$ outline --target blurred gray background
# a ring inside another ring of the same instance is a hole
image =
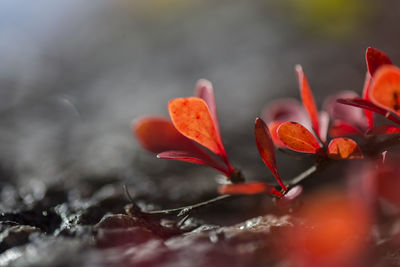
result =
[[[400,31],[398,25],[400,1],[394,0],[249,0],[245,1],[125,0],[99,0],[93,1],[71,0],[0,0],[0,162],[2,179],[24,184],[75,181],[89,177],[115,176],[143,191],[162,185],[164,171],[169,170],[191,189],[194,172],[184,172],[188,164],[160,161],[140,149],[132,136],[130,125],[132,120],[142,115],[167,114],[166,105],[170,98],[191,95],[198,78],[207,78],[214,84],[221,127],[226,146],[233,162],[244,169],[251,179],[271,176],[260,160],[253,139],[253,123],[265,104],[275,98],[291,96],[298,97],[297,82],[293,70],[295,64],[302,64],[307,75],[319,106],[327,95],[340,90],[352,90],[361,91],[365,72],[364,51],[370,44],[388,53],[396,63],[400,62]],[[286,168],[283,159],[278,161],[284,176],[291,175],[296,169]],[[204,180],[203,167],[197,180]]]

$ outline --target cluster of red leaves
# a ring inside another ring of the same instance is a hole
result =
[[[367,70],[362,97],[347,97],[338,99],[339,103],[345,104],[363,109],[366,119],[368,123],[367,127],[358,127],[350,122],[337,128],[344,134],[349,135],[353,134],[366,135],[375,135],[400,133],[400,127],[393,125],[387,124],[375,126],[374,113],[381,115],[400,126],[400,69],[392,64],[392,60],[383,52],[375,48],[369,47],[366,53]]]
[[[166,118],[160,117],[143,117],[138,119],[133,122],[133,130],[137,138],[142,146],[153,153],[157,153],[158,158],[179,160],[209,166],[221,172],[228,177],[232,179],[236,178],[237,172],[232,166],[227,156],[220,134],[214,95],[212,84],[206,80],[200,80],[197,84],[195,90],[195,97],[181,98],[174,99],[169,102],[168,108],[172,122]]]
[[[318,112],[311,89],[302,68],[298,65],[295,69],[298,77],[302,105],[293,99],[278,100],[265,107],[262,118],[256,118],[254,133],[257,147],[262,159],[273,175],[278,183],[280,188],[261,182],[245,182],[241,172],[235,169],[230,162],[223,144],[219,128],[214,92],[212,85],[208,80],[201,80],[196,84],[194,97],[178,98],[171,100],[168,105],[171,121],[161,117],[144,117],[137,120],[133,123],[133,129],[136,136],[142,146],[153,153],[157,153],[158,158],[179,160],[209,166],[224,174],[229,182],[219,187],[219,193],[224,194],[247,194],[266,193],[280,198],[286,195],[290,186],[285,184],[279,174],[276,163],[275,146],[282,149],[288,149],[296,152],[312,154],[319,158],[338,160],[360,158],[364,157],[357,143],[347,136],[357,135],[366,137],[370,135],[400,133],[400,127],[389,125],[374,126],[373,112],[380,114],[400,125],[400,69],[391,65],[392,61],[382,52],[373,48],[368,48],[366,55],[368,70],[362,98],[357,97],[356,93],[348,91],[340,93],[327,99],[323,107],[323,111]],[[362,108],[357,109],[348,105]]]
[[[277,147],[288,149],[298,152],[314,154],[321,157],[326,157],[337,160],[344,159],[361,158],[362,154],[361,150],[355,141],[349,138],[341,137],[333,135],[334,138],[330,140],[329,144],[326,144],[329,122],[329,118],[336,116],[337,111],[333,110],[337,102],[331,100],[325,106],[325,110],[332,110],[333,112],[322,111],[319,114],[316,106],[313,95],[306,77],[301,66],[297,65],[296,70],[298,78],[303,107],[294,99],[286,99],[280,100],[276,103],[268,106],[264,109],[263,118],[267,121],[272,139]]]

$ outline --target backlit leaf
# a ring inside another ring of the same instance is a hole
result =
[[[212,167],[227,175],[229,174],[227,170],[223,167],[222,168],[221,164],[212,158],[204,155],[198,154],[194,154],[190,152],[180,151],[166,151],[158,154],[157,157],[161,159],[169,159],[182,161],[192,163],[198,164],[205,165]]]
[[[196,148],[192,141],[187,138],[177,131],[172,122],[165,118],[159,117],[142,117],[132,122],[132,127],[133,131],[142,147],[154,153],[158,153],[169,150],[177,150],[192,151]]]
[[[328,146],[328,157],[336,160],[347,159],[362,158],[363,156],[361,150],[358,145],[354,140],[347,138],[336,138],[332,140],[331,141]]]
[[[209,109],[206,103],[203,99],[196,97],[190,97],[188,98],[177,98],[170,101],[168,107],[171,119],[174,125],[178,131],[188,138],[193,140],[206,147],[215,153],[220,155],[224,154],[222,147],[223,147],[219,140],[217,131],[215,127],[214,122]]]
[[[318,111],[316,107],[313,95],[310,88],[309,84],[301,66],[297,64],[295,68],[298,78],[300,91],[303,104],[310,118],[312,125],[312,127],[314,131],[319,138],[321,137],[320,132]]]
[[[295,151],[307,153],[311,153],[315,154],[319,152],[321,148],[321,146],[317,140],[310,131],[308,131],[305,127],[300,124],[293,122],[285,122],[280,125],[277,132],[280,139],[285,145],[288,148]]]
[[[284,122],[280,121],[274,121],[270,123],[269,123],[267,127],[269,128],[271,138],[275,146],[282,148],[282,147],[286,147],[284,143],[283,144],[279,137],[277,133],[277,130],[279,126]]]
[[[377,49],[372,47],[368,47],[366,53],[366,57],[367,67],[369,72],[371,76],[373,76],[377,69],[382,66],[385,65],[389,64],[389,65],[393,64],[390,58],[383,52]]]
[[[278,197],[282,197],[282,193],[280,192],[272,186],[264,183],[258,182],[251,182],[247,183],[229,184],[222,185],[218,188],[218,192],[221,194],[231,194],[250,195],[255,194],[266,193],[270,195]]]
[[[340,103],[365,109],[366,109],[379,114],[394,122],[398,124],[400,124],[400,119],[389,111],[383,108],[376,105],[370,101],[360,98],[353,98],[349,99],[338,99],[337,101]]]
[[[270,170],[284,191],[286,187],[283,183],[278,172],[276,165],[276,159],[273,142],[271,138],[269,130],[267,126],[263,120],[258,117],[255,122],[255,129],[254,131],[256,143],[258,150],[264,162]]]
[[[370,100],[375,104],[381,107],[390,110],[400,116],[400,69],[394,66],[387,65],[382,67],[377,71],[373,77],[372,83],[371,87],[369,91]]]

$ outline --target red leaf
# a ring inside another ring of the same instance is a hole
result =
[[[391,60],[386,54],[381,51],[377,49],[372,47],[368,47],[366,51],[366,57],[367,67],[369,72],[371,76],[373,76],[377,69],[384,65],[391,65],[393,64]]]
[[[372,78],[371,80],[371,76],[368,71],[366,74],[363,91],[362,98],[369,101],[370,100],[369,95],[369,91],[371,84]],[[368,125],[368,129],[372,129],[374,124],[373,116],[373,112],[369,110],[365,109],[363,109],[363,111],[366,117]]]
[[[274,121],[270,123],[269,123],[267,127],[268,127],[270,134],[272,140],[275,146],[280,147],[286,147],[284,143],[280,140],[278,135],[277,132],[278,127],[284,122],[281,121]]]
[[[330,136],[333,137],[341,137],[345,136],[358,135],[362,134],[359,129],[358,129],[352,125],[346,122],[338,120],[337,120],[331,125],[330,132]]]
[[[269,130],[267,126],[263,120],[258,117],[255,122],[255,127],[254,131],[256,143],[259,152],[264,162],[270,170],[284,191],[286,191],[286,187],[283,183],[278,172],[276,165],[276,160],[273,142],[272,141]]]
[[[400,133],[400,127],[398,127],[390,125],[381,125],[374,128],[367,132],[367,135],[374,135],[389,134],[393,134]]]
[[[369,96],[371,101],[375,104],[385,109],[389,110],[393,112],[399,116],[400,114],[400,69],[394,66],[387,66],[382,67],[377,71],[373,77],[372,84],[369,91]]]
[[[172,123],[168,119],[160,117],[142,117],[137,119],[132,123],[132,127],[133,131],[142,147],[154,153],[159,153],[168,150],[179,150],[190,151],[197,150],[193,142],[178,132]]]
[[[189,152],[181,151],[167,151],[160,153],[156,156],[161,159],[169,159],[182,161],[197,164],[206,165],[216,169],[226,175],[229,175],[228,171],[223,167],[217,161],[210,157],[205,156],[200,154],[193,154]]]
[[[197,97],[191,97],[187,98],[177,98],[170,101],[168,106],[170,115],[175,128],[182,134],[188,138],[195,141],[219,155],[224,155],[224,150],[222,145],[219,140],[218,134],[214,124],[214,122],[209,109],[205,101]]]
[[[296,65],[295,69],[297,73],[298,77],[299,84],[302,101],[305,108],[310,118],[312,125],[312,127],[317,136],[321,139],[319,124],[319,118],[317,109],[315,103],[314,98],[309,85],[306,77],[301,66],[300,65]]]
[[[285,122],[280,125],[277,132],[280,139],[285,145],[288,148],[295,151],[306,153],[318,154],[322,147],[314,136],[313,136],[311,132],[306,129],[305,127],[300,124],[293,122]]]
[[[361,98],[353,98],[349,99],[338,99],[337,101],[340,103],[365,109],[366,109],[379,114],[394,122],[398,124],[400,124],[400,119],[396,116],[395,116],[389,111],[385,109],[378,106],[371,102]]]
[[[358,145],[354,140],[347,138],[336,138],[332,140],[331,141],[328,146],[328,157],[336,160],[347,159],[362,158],[363,156],[361,150]]]
[[[229,184],[228,184],[220,186],[217,191],[221,194],[232,194],[251,195],[255,194],[266,193],[270,195],[278,197],[282,197],[282,193],[280,192],[272,186],[264,183],[258,182],[251,182],[247,183]]]

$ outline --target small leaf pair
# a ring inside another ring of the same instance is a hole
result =
[[[387,134],[400,133],[400,127],[389,125],[381,125],[374,128],[374,122],[373,113],[380,114],[396,124],[400,124],[400,69],[394,66],[393,65],[391,60],[386,54],[379,50],[371,47],[369,47],[366,52],[366,59],[368,71],[366,75],[366,79],[363,91],[363,97],[359,98],[355,97],[351,98],[343,98],[338,100],[339,103],[357,107],[363,109],[368,122],[368,135]]]
[[[221,138],[220,133],[215,102],[214,91],[211,83],[206,80],[199,80],[195,89],[195,97],[179,98],[174,99],[169,102],[168,107],[169,112],[172,122],[165,118],[151,117],[144,117],[137,120],[133,123],[133,129],[136,136],[142,146],[151,152],[158,153],[157,158],[172,159],[209,166],[221,172],[234,182],[242,179],[240,173],[233,168],[228,158]],[[219,161],[214,155],[220,158]]]
[[[306,77],[300,65],[297,65],[296,72],[298,77],[301,96],[304,108],[288,103],[281,102],[280,109],[282,110],[286,109],[286,112],[277,112],[277,108],[272,109],[266,108],[264,114],[270,120],[269,125],[271,136],[276,146],[289,149],[298,152],[315,154],[319,156],[328,157],[334,159],[361,158],[362,154],[360,149],[356,142],[348,138],[336,138],[332,140],[327,147],[327,152],[324,151],[325,142],[326,142],[327,131],[329,124],[329,116],[327,112],[322,112],[318,114],[313,95]],[[308,125],[307,120],[300,114],[306,113],[312,129],[315,135],[302,124]],[[286,121],[281,120],[279,117],[284,117]],[[289,104],[291,108],[287,108]],[[285,116],[280,115],[285,113]]]
[[[262,119],[258,118],[255,121],[254,135],[256,143],[260,156],[275,178],[283,191],[279,191],[274,187],[265,183],[257,182],[242,184],[232,184],[223,186],[219,188],[220,193],[231,194],[246,194],[266,192],[271,195],[279,197],[283,197],[286,192],[288,188],[283,182],[281,178],[277,169],[276,161],[276,157],[274,149],[274,145],[268,127]]]

